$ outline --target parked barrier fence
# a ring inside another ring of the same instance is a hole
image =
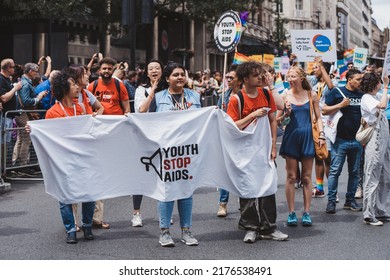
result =
[[[29,135],[25,131],[25,123],[30,119],[33,114],[42,116],[47,110],[14,110],[4,113],[6,114],[1,113],[1,121],[4,123],[3,119],[11,115],[17,117],[9,119],[13,119],[13,125],[9,127],[2,125],[1,130],[1,139],[3,139],[2,149],[0,149],[1,166],[3,177],[4,179],[42,180],[37,157]]]

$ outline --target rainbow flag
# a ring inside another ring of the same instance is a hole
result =
[[[276,80],[275,79],[275,83],[274,85],[278,92],[281,93],[283,92],[285,88],[284,85],[281,75],[281,73],[278,73],[278,76]]]
[[[233,64],[240,64],[244,62],[246,62],[250,60],[249,57],[246,56],[240,53],[236,52],[235,51],[233,62]]]
[[[343,55],[344,59],[344,63],[346,64],[353,61],[354,49],[348,49],[344,51]]]

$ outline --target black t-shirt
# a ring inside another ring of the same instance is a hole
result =
[[[361,99],[364,93],[360,91],[351,91],[344,87],[339,88],[350,101],[350,106],[345,107],[340,110],[343,114],[338,123],[337,128],[337,136],[343,139],[350,140],[355,139],[356,134],[359,128],[361,119]],[[330,106],[335,105],[341,102],[344,98],[337,89],[338,88],[334,88],[326,95],[325,100],[326,105]]]
[[[8,92],[13,88],[11,80],[8,78],[7,78],[0,73],[0,96],[1,96]],[[14,95],[8,102],[4,103],[3,104],[3,110],[4,114],[8,111],[12,110],[16,110],[17,103],[16,102],[16,95]],[[11,114],[6,115],[11,118],[15,116],[15,114],[9,115]]]
[[[180,94],[173,94],[172,97],[172,111],[187,109],[188,109],[187,105],[186,104],[187,102],[185,98],[184,97],[182,101],[182,95]],[[149,112],[156,112],[157,108],[156,100],[155,97],[154,97],[151,102],[149,108]],[[201,105],[203,108],[203,105],[201,101]]]

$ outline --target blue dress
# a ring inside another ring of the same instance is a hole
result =
[[[280,149],[280,155],[284,157],[287,156],[299,160],[303,158],[309,158],[315,156],[314,142],[313,140],[310,113],[310,103],[309,101],[302,105],[297,105],[291,104],[292,108],[290,116],[290,122],[286,126],[282,142]]]

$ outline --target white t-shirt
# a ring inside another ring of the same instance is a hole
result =
[[[378,118],[377,113],[380,109],[376,106],[379,104],[382,94],[378,93],[375,96],[370,94],[364,94],[361,100],[361,113],[364,120],[370,125],[374,124],[377,120]]]
[[[85,89],[85,91],[89,99],[91,107],[95,103],[97,99],[96,98],[92,93]],[[83,96],[81,92],[80,91],[78,98],[79,105],[81,106],[85,114],[86,111],[84,107],[83,98]]]
[[[151,90],[151,87],[146,88],[143,86],[138,86],[135,93],[134,102],[134,109],[136,113],[139,113],[139,108],[143,101],[148,97],[145,96],[145,92],[146,90],[148,96]]]

